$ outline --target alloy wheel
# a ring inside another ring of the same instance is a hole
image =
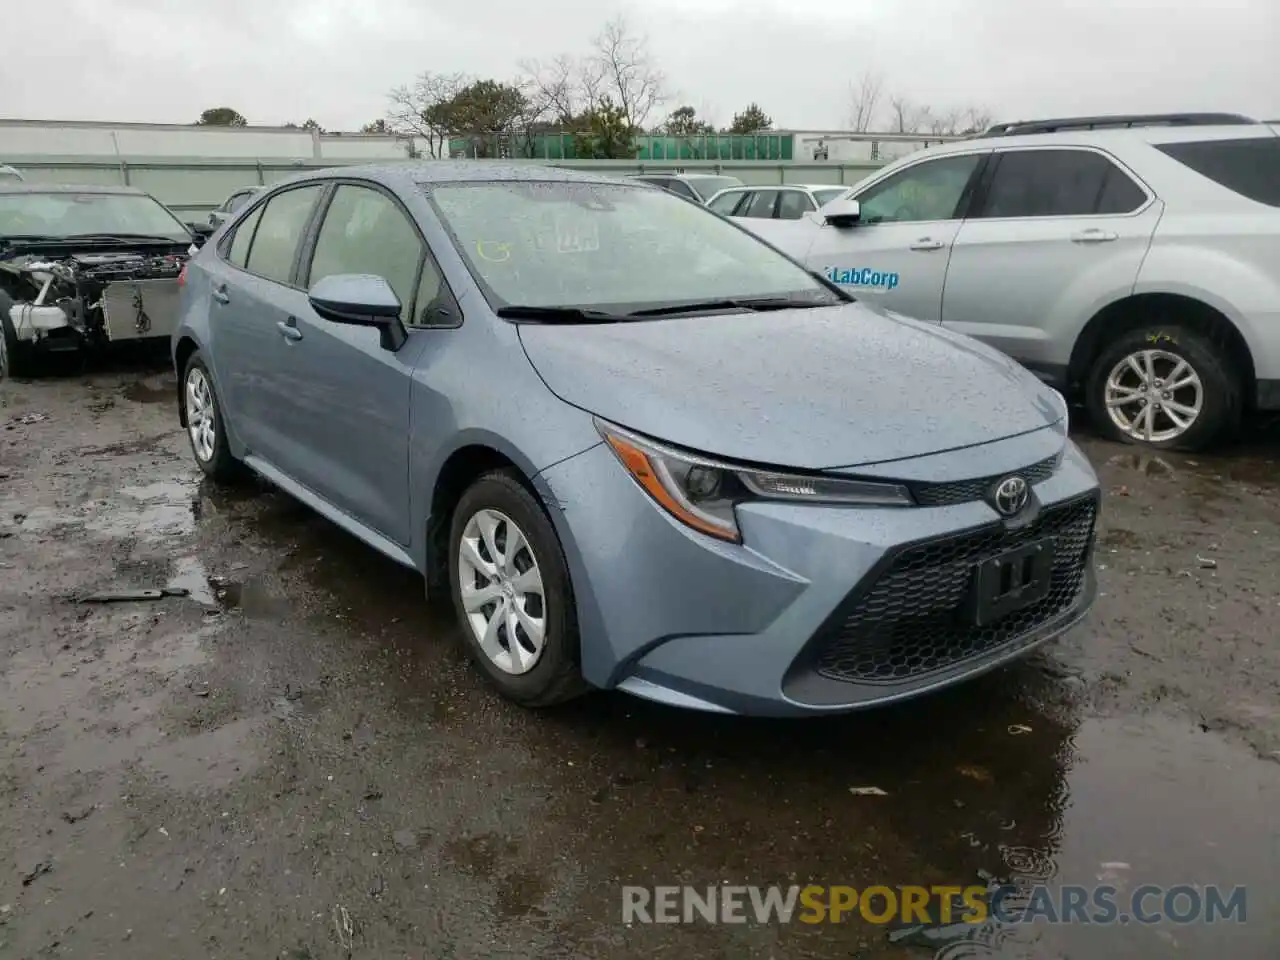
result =
[[[216,408],[208,378],[200,367],[194,366],[188,372],[186,379],[186,411],[188,430],[194,453],[201,463],[209,463],[213,458],[216,439],[215,424]]]
[[[511,518],[496,510],[480,509],[467,521],[458,543],[458,570],[461,600],[467,624],[484,655],[503,672],[514,675],[525,674],[536,665],[544,649],[546,633],[546,608],[543,578],[529,539]]]
[[[1187,432],[1200,416],[1204,401],[1204,389],[1200,376],[1186,359],[1169,351],[1158,349],[1144,349],[1125,356],[1110,371],[1105,386],[1105,405],[1112,423],[1130,438],[1145,442],[1165,442],[1177,439]]]

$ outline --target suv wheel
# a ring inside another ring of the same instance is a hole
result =
[[[1096,427],[1112,439],[1164,449],[1199,450],[1233,433],[1239,424],[1242,406],[1239,386],[1223,347],[1197,331],[1178,327],[1149,327],[1130,331],[1109,344],[1097,358],[1088,380],[1086,401]]]
[[[468,651],[493,684],[507,697],[528,707],[547,706],[573,698],[587,689],[578,669],[578,633],[568,569],[556,533],[540,505],[523,484],[508,470],[483,475],[463,494],[452,519],[450,539],[450,577],[455,608]]]

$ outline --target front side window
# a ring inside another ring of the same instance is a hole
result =
[[[849,192],[849,188],[845,187],[821,189],[812,191],[814,198],[818,206],[820,207],[833,200],[843,196]]]
[[[396,203],[376,189],[347,184],[338,185],[318,232],[307,281],[308,288],[324,277],[339,274],[367,274],[381,276],[392,288],[402,305],[401,320],[407,324],[412,321],[419,269],[424,257],[425,249],[416,229]]]
[[[1072,149],[1013,150],[997,155],[995,169],[984,200],[972,216],[990,218],[1014,218],[1094,215],[1101,213],[1123,214],[1135,210],[1145,202],[1147,196],[1128,176],[1106,157],[1096,152]]]
[[[981,159],[981,155],[970,154],[940,158],[915,164],[873,185],[858,197],[862,223],[933,221],[953,219],[957,214],[960,201],[969,182]]]
[[[320,184],[287,190],[270,198],[262,212],[248,254],[246,269],[266,279],[282,283],[290,283],[299,242],[311,216],[313,207],[321,189]]]
[[[33,235],[58,239],[95,235],[133,235],[177,241],[190,241],[191,235],[184,225],[166,208],[151,196],[132,194],[51,192],[0,195],[0,235]]]
[[[1219,140],[1184,143],[1172,143],[1157,145],[1157,149],[1198,173],[1244,197],[1274,207],[1280,207],[1280,136],[1253,139]]]
[[[615,311],[729,298],[806,298],[818,304],[844,301],[798,265],[712,212],[663,192],[616,184],[553,181],[535,182],[509,181],[425,186],[459,252],[493,306],[592,306]]]

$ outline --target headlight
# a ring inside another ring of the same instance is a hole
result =
[[[1064,395],[1055,388],[1049,387],[1057,397],[1062,409],[1062,418],[1065,430],[1069,432],[1070,423],[1069,418],[1069,405]]]
[[[726,541],[742,542],[734,508],[740,501],[763,500],[875,506],[911,506],[913,501],[908,490],[902,485],[762,470],[721,462],[670,448],[596,419],[596,427],[634,480],[666,511],[691,528]]]

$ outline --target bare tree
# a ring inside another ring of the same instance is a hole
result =
[[[428,71],[420,75],[411,87],[400,86],[389,93],[388,126],[394,133],[426,141],[430,157],[437,158],[449,153],[450,120],[448,107],[471,81],[464,73],[436,74]]]
[[[873,127],[883,88],[883,78],[879,73],[869,70],[862,75],[861,79],[850,84],[850,109],[849,122],[852,129],[857,132],[866,132]]]
[[[936,109],[930,111],[928,119],[928,131],[936,136],[951,135],[957,133],[961,126],[961,120],[962,112],[957,109]]]
[[[538,121],[560,125],[569,125],[588,111],[601,95],[603,68],[594,58],[578,58],[565,53],[546,63],[535,60],[521,61],[522,87],[530,106],[532,123]]]
[[[666,77],[657,67],[649,51],[647,36],[633,32],[625,16],[619,15],[605,24],[593,41],[593,51],[589,58],[601,77],[602,93],[611,97],[620,108],[633,131],[643,128],[653,110],[666,100]]]
[[[928,121],[930,114],[930,109],[926,106],[919,106],[905,96],[899,95],[894,95],[889,98],[893,128],[892,132],[901,133],[918,133]]]
[[[962,110],[963,118],[963,126],[958,132],[969,134],[982,133],[991,127],[993,123],[992,112],[984,107],[976,106],[971,106]]]

